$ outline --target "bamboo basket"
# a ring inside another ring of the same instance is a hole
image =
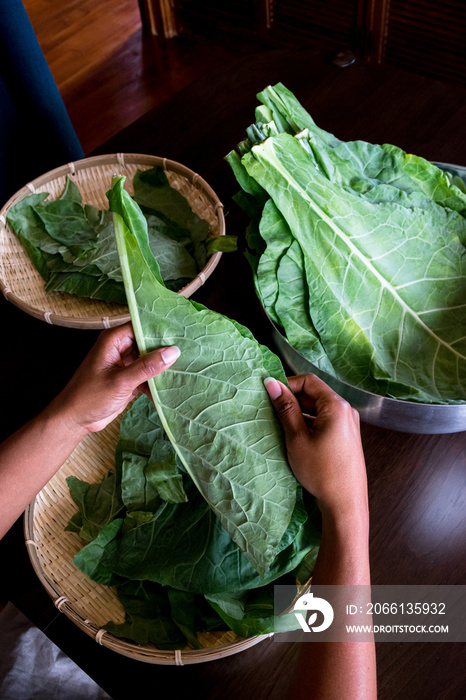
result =
[[[151,644],[141,645],[121,639],[101,629],[110,619],[117,623],[124,622],[124,611],[114,589],[94,582],[82,573],[73,563],[74,555],[82,548],[83,542],[77,534],[63,530],[77,509],[71,497],[66,481],[67,476],[75,476],[91,483],[98,483],[113,466],[121,418],[117,418],[101,432],[90,434],[84,438],[61,468],[26,509],[24,517],[24,528],[26,545],[33,568],[58,610],[65,614],[74,624],[100,644],[127,657],[153,664],[182,665],[212,661],[244,651],[272,635],[262,635],[246,639],[240,638],[231,631],[199,633],[199,639],[204,648],[195,650],[189,646],[182,650],[170,651],[160,650]]]
[[[108,208],[106,193],[111,187],[112,176],[116,173],[126,176],[125,189],[133,195],[132,181],[137,169],[146,170],[155,166],[163,167],[171,186],[179,190],[199,217],[208,221],[210,226],[209,238],[225,234],[223,206],[212,188],[198,175],[188,168],[176,162],[155,156],[138,154],[112,154],[87,158],[62,166],[37,178],[18,191],[0,210],[0,288],[6,299],[27,313],[50,324],[76,328],[99,329],[119,325],[131,319],[126,306],[83,298],[67,293],[45,293],[43,279],[35,268],[21,243],[6,221],[8,209],[28,195],[38,192],[50,192],[50,199],[57,199],[63,191],[67,175],[75,182],[81,192],[84,203],[91,204],[101,209]],[[192,295],[212,273],[219,262],[222,253],[215,253],[208,260],[204,269],[186,286],[178,292],[186,297]]]

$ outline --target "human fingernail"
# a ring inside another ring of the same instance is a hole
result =
[[[162,350],[161,355],[163,362],[167,365],[171,364],[180,356],[181,352],[178,346],[170,346]]]
[[[278,398],[282,394],[282,390],[281,386],[277,380],[272,377],[267,377],[264,381],[265,387],[271,399],[274,400]]]

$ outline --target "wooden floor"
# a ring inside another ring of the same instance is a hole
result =
[[[238,54],[255,50],[255,46],[231,44],[193,37],[182,36],[169,40],[165,43],[143,31],[139,6],[136,0],[23,0],[26,9],[40,44],[62,96],[85,153],[89,153],[123,128],[207,71],[211,66],[232,61]]]

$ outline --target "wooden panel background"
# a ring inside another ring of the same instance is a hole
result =
[[[459,83],[466,84],[466,3],[462,0],[445,0],[440,3],[436,0],[256,0],[252,2],[230,0],[218,5],[212,0],[174,0],[173,6],[181,22],[180,26],[196,33],[215,26],[218,31],[233,31],[256,36],[270,45],[336,49],[350,49],[359,57],[368,61],[385,62],[406,68],[418,73]],[[159,0],[146,0],[153,3]]]
[[[421,73],[435,77],[466,83],[466,3],[462,0],[397,0],[391,0],[386,31],[385,61],[403,67],[408,67]]]
[[[321,39],[325,38],[342,46],[355,48],[357,39],[357,21],[359,0],[331,0],[327,2],[295,0],[273,0],[271,15],[272,20],[270,34],[271,38],[285,39],[289,41],[292,36],[298,39],[308,38]]]

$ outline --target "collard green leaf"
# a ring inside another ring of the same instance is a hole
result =
[[[258,95],[258,99],[270,108],[279,131],[295,134],[307,130],[309,137],[309,144],[318,160],[318,165],[321,172],[337,184],[349,186],[356,181],[365,182],[364,189],[369,189],[378,183],[384,183],[407,193],[417,192],[424,195],[424,204],[437,203],[466,216],[466,196],[464,191],[450,175],[435,165],[418,156],[406,153],[396,146],[388,144],[378,145],[362,141],[344,142],[317,126],[311,116],[302,106],[295,95],[279,82],[277,85],[268,87]],[[465,227],[462,231],[462,237],[466,232]]]
[[[173,620],[171,614],[170,604],[166,590],[156,584],[137,582],[125,582],[117,587],[118,596],[125,610],[125,622],[120,624],[109,622],[104,627],[107,631],[116,636],[131,639],[140,644],[152,643],[161,649],[183,649],[186,645],[186,639],[179,627]]]
[[[274,632],[273,598],[270,605],[264,605],[260,606],[256,609],[251,609],[248,614],[245,610],[245,602],[247,598],[248,592],[242,592],[238,594],[230,593],[207,595],[206,599],[217,613],[225,622],[231,630],[240,637],[246,638],[257,635],[270,634]]]
[[[64,191],[58,199],[47,202],[48,192],[28,196],[9,210],[8,221],[23,244],[29,256],[46,283],[45,292],[65,292],[84,297],[122,304],[126,302],[111,213],[87,204],[83,205],[79,189],[71,179],[67,178]],[[181,223],[189,224],[190,228],[184,228],[170,219],[164,214],[148,208],[147,216],[150,249],[158,260],[162,277],[173,290],[177,291],[189,283],[206,263],[208,224],[193,213],[181,194],[170,188],[162,170],[162,181],[157,183],[157,178],[151,180],[151,170],[135,183],[149,202],[158,203],[161,195],[161,210],[164,201],[168,201],[167,212],[179,205],[184,213],[178,217]],[[235,237],[222,237],[224,245],[213,243],[209,255],[218,250],[233,250]]]
[[[214,595],[206,595],[206,599],[220,616],[239,637],[248,637],[270,633],[291,631],[299,628],[299,624],[294,613],[274,615],[274,593],[272,587],[266,587],[250,591],[232,592]]]
[[[50,275],[47,266],[47,261],[54,255],[66,250],[66,247],[61,245],[48,234],[43,223],[35,211],[35,207],[42,205],[49,193],[39,193],[28,196],[9,209],[7,216],[7,220],[25,247],[28,254],[44,280],[48,279]]]
[[[65,292],[93,299],[97,299],[109,302],[114,302],[122,305],[126,303],[126,297],[121,284],[102,275],[97,277],[91,274],[87,274],[83,272],[62,272],[57,273],[52,273],[45,287],[45,292]]]
[[[150,458],[149,457],[146,473],[147,480],[157,491],[162,499],[168,502],[174,503],[185,502],[187,498],[183,485],[183,479],[177,464],[176,455],[169,444],[167,440],[161,440],[154,443]]]
[[[274,560],[281,539],[289,523],[296,501],[296,482],[287,464],[281,429],[263,385],[269,372],[264,359],[268,356],[250,334],[228,319],[166,289],[162,282],[156,261],[149,249],[144,217],[123,189],[123,179],[117,179],[109,196],[111,208],[115,216],[115,228],[128,302],[140,352],[144,353],[163,345],[179,345],[182,354],[174,366],[150,382],[151,393],[164,428],[191,478],[233,539],[246,554],[257,570],[263,574]]]
[[[306,359],[322,370],[335,375],[335,371],[325,351],[312,321],[312,312],[309,302],[309,295],[304,266],[304,257],[299,243],[295,239],[284,255],[280,259],[276,273],[277,298],[275,304],[275,311],[279,321],[279,325],[284,329],[286,336],[291,345]]]
[[[427,402],[460,402],[466,400],[466,338],[462,330],[466,325],[464,297],[466,258],[458,234],[458,217],[450,215],[448,210],[412,210],[387,202],[375,204],[331,182],[314,168],[309,168],[307,153],[294,138],[286,133],[254,147],[243,159],[246,168],[268,191],[277,207],[282,213],[305,254],[304,262],[313,324],[335,370],[347,381],[384,395]]]
[[[105,210],[99,210],[94,207],[87,206],[83,209],[86,218],[94,230],[96,237],[96,244],[88,254],[82,258],[74,258],[70,260],[70,266],[69,270],[84,271],[90,266],[95,266],[98,274],[104,275],[113,280],[120,282],[122,281],[120,266],[114,238],[113,220],[111,214]]]
[[[362,141],[344,142],[320,128],[291,92],[281,84],[267,87],[257,96],[263,105],[256,110],[256,125],[248,130],[248,142],[239,144],[235,158],[227,157],[243,190],[242,200],[264,190],[288,225],[295,240],[283,253],[284,242],[279,238],[262,250],[256,243],[259,258],[248,252],[259,297],[267,300],[266,309],[272,319],[283,327],[288,340],[305,358],[322,369],[364,389],[399,399],[433,403],[461,403],[465,401],[465,376],[464,313],[466,222],[465,171],[452,166],[436,165],[391,145],[375,145]],[[269,204],[264,209],[262,225],[266,239]],[[259,221],[257,211],[248,207],[255,227]],[[263,206],[263,197],[259,194],[256,207]]]
[[[260,298],[269,316],[277,323],[281,323],[275,309],[275,305],[278,294],[278,288],[276,279],[278,266],[281,258],[286,252],[293,241],[293,236],[286,221],[270,198],[264,206],[259,226],[259,232],[266,245],[258,263],[256,272],[258,289]]]
[[[254,178],[251,178],[244,166],[239,156],[235,151],[231,151],[225,158],[227,160],[244,192],[251,198],[262,206],[264,205],[269,198],[267,193],[262,186],[259,185]],[[247,210],[249,200],[245,199],[245,207]]]
[[[163,438],[164,432],[156,412],[152,401],[145,395],[141,395],[125,412],[121,421],[119,438],[116,449],[116,471],[121,479],[122,454],[125,452],[137,454],[147,458],[150,456],[154,442],[159,439]]]
[[[163,280],[174,280],[180,278],[186,278],[191,279],[195,277],[197,273],[196,264],[194,259],[187,248],[191,243],[190,238],[184,238],[180,240],[173,239],[166,234],[167,228],[161,219],[153,215],[148,215],[146,218],[148,225],[149,244],[152,252],[157,259]],[[117,255],[116,244],[115,242],[115,251]]]
[[[238,243],[237,242],[237,236],[229,235],[222,235],[208,240],[207,245],[207,254],[210,255],[219,252],[233,252],[237,250]]]
[[[134,193],[134,199],[143,209],[147,213],[161,215],[171,223],[171,232],[166,231],[168,236],[179,238],[188,235],[193,245],[193,255],[199,271],[205,266],[206,258],[206,249],[205,242],[210,229],[207,221],[199,217],[192,209],[185,197],[177,190],[170,185],[163,168],[155,167],[149,170],[137,172],[133,179]],[[175,226],[179,228],[177,232]]]
[[[251,196],[241,190],[234,194],[232,198],[239,207],[249,216],[252,221],[258,221],[260,217],[263,207],[260,203]]]
[[[159,500],[158,492],[150,483],[146,477],[146,470],[148,462],[148,458],[132,453],[123,452],[122,457],[122,478],[121,482],[122,494],[122,499],[127,511],[155,511]]]
[[[76,555],[73,563],[97,583],[116,586],[119,597],[125,609],[126,618],[123,624],[108,623],[105,628],[116,635],[141,643],[153,642],[161,648],[182,648],[187,641],[194,648],[200,647],[197,632],[205,630],[232,629],[242,635],[265,633],[286,623],[282,618],[273,619],[270,598],[274,581],[292,584],[297,570],[312,571],[320,536],[320,528],[316,526],[313,512],[316,508],[314,499],[308,496],[305,506],[300,490],[290,523],[280,543],[275,561],[264,577],[260,576],[229,536],[188,475],[179,476],[185,480],[184,503],[165,503],[159,499],[155,513],[145,510],[131,510],[103,527],[96,538]],[[123,475],[123,497],[128,507],[134,507],[140,500],[147,504],[148,474],[143,474],[134,479],[124,479],[124,465],[128,447],[133,460],[141,459],[146,464],[148,451],[152,458],[170,462],[169,454],[175,455],[171,442],[160,437],[161,427],[153,403],[143,394],[126,412],[121,423],[117,454],[118,472],[112,477],[116,485]],[[89,500],[89,484],[71,479],[77,501]],[[80,511],[71,520],[66,529],[79,533],[84,523]],[[241,612],[224,608],[230,599],[240,598]],[[205,600],[204,593],[214,597],[212,601]]]
[[[296,582],[300,585],[306,585],[311,578],[314,570],[319,550],[319,547],[315,547],[307,553],[293,572]]]
[[[100,528],[97,535],[94,540],[80,550],[74,557],[73,562],[81,571],[94,581],[103,585],[112,586],[120,582],[120,578],[114,575],[112,571],[103,563],[103,556],[107,545],[116,538],[123,524],[123,520],[118,518],[107,523],[104,527]]]
[[[128,510],[153,510],[157,503],[157,496],[169,502],[183,502],[188,500],[184,491],[180,467],[176,461],[175,453],[156,412],[152,401],[143,394],[124,415],[120,428],[120,436],[116,452],[116,469],[122,480],[123,498]]]
[[[59,199],[66,199],[77,203],[82,205],[82,197],[78,187],[74,181],[68,176],[66,178],[65,187],[63,192]]]
[[[83,519],[82,515],[80,511],[79,511],[73,515],[68,522],[65,528],[65,531],[74,532],[79,534],[83,525]]]
[[[198,596],[184,591],[179,591],[168,587],[167,592],[170,608],[170,612],[173,620],[192,647],[196,649],[202,648],[197,635],[198,624],[196,618],[196,600]]]
[[[138,170],[133,180],[134,194],[134,199],[141,207],[166,217],[167,221],[174,222],[183,232],[184,237],[187,232],[191,232],[192,239],[198,241],[205,240],[209,230],[209,224],[193,212],[188,202],[179,191],[170,186],[163,168],[156,167],[145,171]]]
[[[115,238],[112,213],[106,210],[98,210],[93,207],[86,207],[85,212],[87,218],[91,222],[96,235],[96,244],[90,252],[80,258],[67,254],[62,250],[60,256],[55,256],[49,266],[50,272],[82,273],[91,274],[104,279],[108,278],[120,283],[123,291],[121,270]],[[148,224],[149,242],[151,249],[158,260],[163,280],[177,279],[183,277],[190,280],[197,274],[195,262],[186,247],[190,242],[189,238],[182,241],[174,240],[164,233],[168,226],[159,218],[151,215],[147,217]]]
[[[186,476],[184,488],[188,498],[188,502],[176,504],[162,503],[151,519],[133,527],[127,533],[123,525],[123,535],[108,545],[103,561],[107,569],[124,578],[153,581],[179,589],[195,593],[215,593],[259,587],[296,568],[308,552],[318,548],[320,533],[308,516],[300,498],[295,508],[292,519],[279,545],[276,558],[263,576],[259,575],[231,538],[192,482]]]
[[[65,245],[75,257],[82,257],[96,246],[97,241],[96,234],[85,215],[83,207],[75,201],[66,199],[53,200],[44,204],[35,206],[35,211],[41,220],[48,234],[60,244]]]
[[[67,483],[72,497],[79,509],[82,524],[79,533],[82,539],[90,541],[97,537],[102,528],[108,524],[121,512],[123,505],[121,498],[121,488],[117,482],[115,474],[109,472],[102,482],[95,484],[90,484],[72,476],[67,478]],[[75,526],[78,521],[74,516],[71,524]]]
[[[43,204],[50,194],[46,192],[29,195],[21,200],[9,209],[7,216],[8,221],[17,234],[25,235],[25,231],[31,229],[31,236],[35,235],[47,237],[45,230],[40,220],[34,213],[34,208]],[[38,242],[31,238],[32,242],[38,245]]]
[[[134,582],[128,581],[117,586],[117,593],[125,611],[125,623],[117,625],[110,621],[104,628],[117,636],[133,640],[140,644],[152,643],[161,649],[184,649],[188,643],[194,649],[202,648],[197,631],[226,629],[225,623],[213,610],[202,595],[196,595],[146,582]]]
[[[131,511],[127,513],[123,523],[122,534],[125,534],[135,527],[138,527],[150,521],[153,517],[153,512],[149,511]]]

